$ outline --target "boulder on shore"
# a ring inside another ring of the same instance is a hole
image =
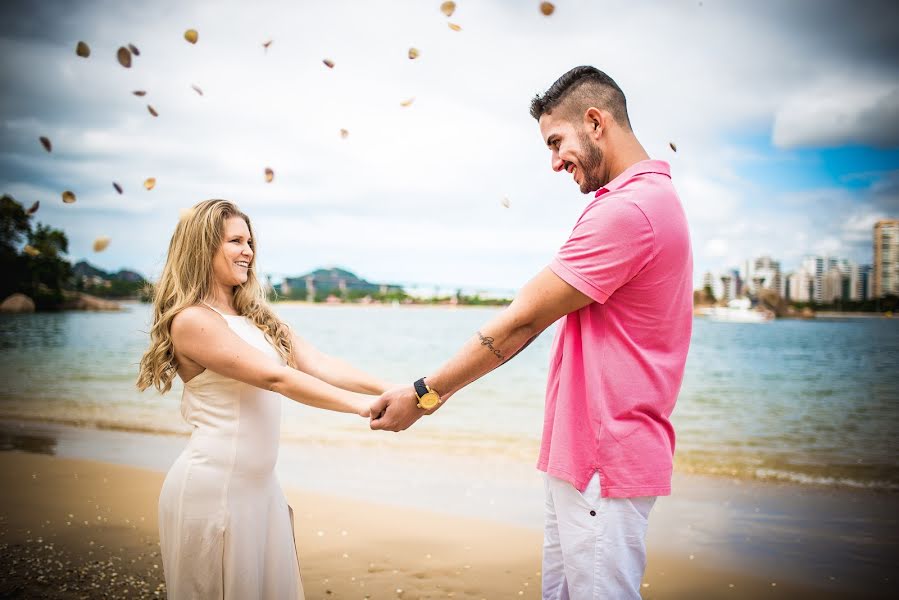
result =
[[[122,309],[119,303],[107,300],[83,293],[65,293],[65,303],[60,307],[65,310],[107,311],[117,311]]]
[[[0,312],[9,313],[30,313],[35,312],[35,304],[33,300],[24,294],[19,293],[15,293],[5,299],[0,306]]]

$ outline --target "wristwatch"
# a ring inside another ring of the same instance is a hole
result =
[[[424,383],[424,377],[414,382],[414,387],[418,400],[418,407],[425,410],[429,410],[435,407],[441,403],[440,395]]]

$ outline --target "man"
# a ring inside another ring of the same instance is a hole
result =
[[[388,391],[372,406],[371,428],[401,431],[438,408],[443,400],[510,359],[552,323],[563,317],[554,340],[546,396],[545,421],[538,468],[545,471],[546,506],[543,557],[543,597],[552,599],[637,598],[646,561],[645,536],[649,513],[657,496],[670,494],[674,432],[669,420],[681,384],[692,328],[692,257],[686,219],[665,162],[651,160],[631,130],[624,93],[610,77],[591,66],[572,68],[532,102],[531,112],[552,155],[552,169],[570,174],[582,193],[596,192],[553,262],[525,285],[512,304],[473,336],[450,361],[413,385]]]

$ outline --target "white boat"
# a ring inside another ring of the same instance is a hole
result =
[[[715,307],[701,308],[698,312],[702,315],[716,321],[747,323],[763,323],[768,322],[774,319],[774,315],[769,311],[762,309],[751,309],[751,301],[747,298],[739,298],[730,301],[726,307]]]

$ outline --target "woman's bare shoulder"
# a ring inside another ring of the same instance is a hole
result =
[[[182,335],[195,335],[202,334],[204,330],[214,330],[220,327],[226,327],[224,320],[221,316],[211,309],[201,305],[193,305],[182,310],[172,319],[171,329],[172,335],[178,337]]]

